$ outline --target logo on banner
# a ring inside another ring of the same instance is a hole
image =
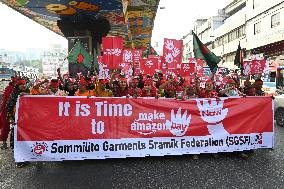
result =
[[[165,60],[167,63],[173,63],[174,59],[175,58],[171,55],[173,54],[168,53],[167,55],[166,53]]]
[[[188,64],[183,64],[183,68],[185,71],[189,71],[190,69],[190,65]]]
[[[250,63],[246,63],[245,61],[244,66],[244,75],[249,75],[251,72],[251,68],[249,64]]]
[[[133,56],[131,51],[125,50],[124,55],[123,53],[123,58],[125,62],[130,62],[130,64],[133,60]]]
[[[145,65],[146,66],[150,68],[155,64],[151,61],[153,60],[146,60]]]
[[[208,123],[210,125],[207,125],[209,133],[212,135],[220,135],[224,134],[225,135],[229,134],[225,129],[221,121],[223,121],[227,115],[228,113],[228,108],[223,109],[224,104],[224,100],[219,100],[213,99],[209,100],[205,99],[203,100],[197,100],[197,105],[200,112],[201,117],[204,121]],[[209,102],[210,100],[210,104]]]
[[[99,78],[110,79],[109,69],[108,68],[106,64],[100,63],[99,64]]]
[[[176,115],[175,112],[172,108],[171,113],[171,118],[170,122],[168,119],[166,122],[166,127],[169,128],[171,133],[176,136],[181,136],[185,135],[186,132],[189,126],[191,118],[191,115],[187,116],[187,111],[185,111],[182,115],[182,110],[180,107],[177,111]]]
[[[167,67],[171,69],[176,69],[178,65],[179,68],[181,66],[179,65],[181,61],[182,55],[182,48],[183,44],[182,40],[178,40],[166,39],[165,37],[164,42],[164,46],[163,51],[164,59],[167,64]]]
[[[104,53],[106,54],[104,55],[111,55],[120,56],[122,52],[122,49],[116,48],[114,49],[106,49]]]
[[[31,148],[31,153],[32,151],[33,155],[39,157],[37,156],[41,156],[45,153],[44,152],[48,151],[48,145],[44,142],[36,142]]]
[[[148,135],[158,132],[156,131],[167,130],[165,123],[165,113],[161,112],[159,112],[156,110],[152,111],[154,112],[140,112],[138,116],[138,119],[134,119],[136,120],[131,124],[131,130],[134,131],[138,132],[140,134],[144,135]]]
[[[255,140],[256,144],[263,144],[263,141],[262,136],[263,138],[262,133],[261,133],[257,135],[256,134],[256,139]]]
[[[216,123],[220,122],[227,116],[228,112],[228,108],[223,109],[224,104],[224,100],[219,100],[219,101],[215,99],[211,99],[209,100],[206,99],[202,100],[197,100],[197,105],[199,109],[201,117],[205,122],[210,123]],[[210,104],[209,102],[210,100]]]
[[[187,111],[182,112],[181,106],[177,111],[175,114],[175,110],[171,109],[171,120],[166,120],[165,115],[165,113],[159,112],[155,110],[154,111],[153,113],[139,113],[139,118],[134,121],[131,125],[131,129],[132,131],[136,131],[140,134],[145,135],[149,135],[157,132],[158,131],[169,131],[175,136],[184,136],[189,126],[191,118],[191,115],[187,115]]]

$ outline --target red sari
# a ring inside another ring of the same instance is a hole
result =
[[[1,108],[0,117],[0,140],[3,141],[7,141],[8,135],[10,131],[10,126],[9,122],[7,118],[7,112],[6,105],[10,95],[12,92],[14,88],[15,87],[11,84],[13,83],[9,83],[9,84],[5,89],[2,98]]]

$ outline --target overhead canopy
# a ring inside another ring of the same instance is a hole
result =
[[[93,30],[107,30],[109,36],[120,36],[124,38],[126,47],[139,48],[146,48],[147,44],[151,42],[152,30],[153,30],[154,20],[159,2],[159,0],[80,0],[78,1],[66,0],[2,0],[3,3],[49,29],[61,35],[66,37],[66,31],[62,30],[67,30],[71,27],[76,27],[80,26],[88,28],[90,27]],[[62,27],[62,22],[70,27]],[[102,22],[107,19],[109,23]]]

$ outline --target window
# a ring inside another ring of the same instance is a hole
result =
[[[244,25],[238,28],[238,30],[237,35],[238,33],[238,38],[244,36],[245,34],[245,26]]]
[[[257,22],[259,23],[254,24],[254,35],[255,35],[261,32],[261,22]]]
[[[273,28],[279,25],[280,25],[280,13],[278,13],[271,16],[271,28]]]
[[[237,37],[237,29],[230,31],[228,35],[229,39],[228,38],[228,42],[235,40]]]
[[[228,35],[228,42],[232,41],[233,39],[233,35],[232,34],[234,33],[230,32]]]
[[[224,44],[228,43],[228,34],[226,34],[225,36],[224,34],[223,43]]]
[[[260,5],[260,0],[253,0],[253,9],[255,9],[259,7]]]
[[[216,39],[215,43],[215,47],[219,47],[219,46],[223,45],[223,37],[220,37]]]
[[[212,27],[211,20],[208,22],[208,28],[211,28]]]

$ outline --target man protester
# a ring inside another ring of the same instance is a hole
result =
[[[222,97],[238,96],[240,96],[244,95],[238,90],[236,85],[237,85],[235,81],[233,79],[229,79],[227,82],[226,88],[220,91],[219,94]]]
[[[25,94],[29,94],[30,92],[26,86],[27,82],[25,79],[19,78],[18,78],[16,82],[16,84],[8,100],[6,105],[7,113],[7,119],[8,119],[10,124],[13,125],[15,125],[15,121],[16,103],[19,95]],[[12,128],[10,134],[10,138],[11,148],[14,149],[14,128]],[[22,162],[16,164],[17,167],[21,167],[25,164]]]
[[[154,97],[158,98],[157,94],[157,90],[153,83],[153,80],[149,78],[150,79],[146,79],[144,82],[144,87],[142,91],[142,97]]]
[[[109,86],[109,81],[106,79],[99,79],[99,82],[97,82],[96,87],[94,91],[94,96],[99,97],[112,97],[113,95],[112,91],[106,87]]]
[[[123,74],[119,74],[119,76],[118,81],[114,81],[116,72],[113,72],[111,78],[110,84],[112,85],[113,91],[115,97],[121,97],[126,96],[124,97],[128,96],[128,88],[127,79],[125,75]]]
[[[218,93],[215,91],[213,81],[210,79],[208,79],[205,84],[205,89],[200,89],[200,81],[198,80],[196,80],[196,89],[198,93],[199,98],[218,98]]]
[[[129,85],[130,85],[128,89],[128,95],[133,97],[134,98],[141,97],[142,95],[142,91],[138,86],[138,82],[139,84],[138,78],[135,77],[133,78],[129,81]]]
[[[79,82],[79,89],[76,91],[75,96],[86,96],[88,97],[93,96],[95,95],[93,91],[89,90],[88,89],[88,82],[84,79],[86,78],[82,77],[81,78]]]
[[[52,78],[49,84],[49,88],[47,94],[51,95],[60,96],[67,96],[68,94],[68,93],[64,91],[59,89],[60,85],[60,81],[56,78],[53,79]]]
[[[254,85],[254,86],[256,90],[256,96],[265,96],[265,93],[262,89],[263,81],[262,80],[258,78],[258,79],[255,80]]]

